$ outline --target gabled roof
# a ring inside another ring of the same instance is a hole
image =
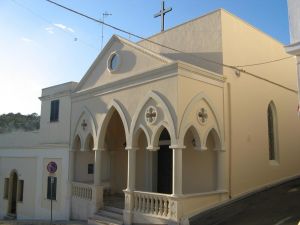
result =
[[[76,92],[76,91],[80,90],[80,89],[88,78],[93,70],[107,52],[113,44],[113,43],[118,42],[131,47],[151,57],[155,58],[163,63],[167,64],[172,62],[174,61],[157,53],[153,52],[126,39],[116,35],[113,35],[111,38],[97,57],[84,76],[80,81],[74,91]]]

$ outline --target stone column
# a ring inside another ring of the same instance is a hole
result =
[[[134,221],[132,221],[134,205],[134,192],[136,184],[136,152],[137,148],[129,147],[125,147],[128,152],[128,165],[127,184],[127,189],[123,192],[125,192],[125,209],[123,213],[123,217],[124,223],[126,225],[130,225]]]
[[[136,152],[137,148],[135,148],[129,147],[131,148],[126,148],[127,152],[128,150],[128,167],[127,184],[127,188],[126,190],[130,192],[135,190],[136,168]]]
[[[94,185],[98,185],[97,186],[101,185],[101,169],[102,161],[101,163],[102,155],[102,151],[106,150],[104,149],[93,149],[95,153],[94,162]]]
[[[173,172],[172,183],[173,181],[172,188],[172,195],[174,196],[178,196],[182,195],[182,151],[183,147],[173,147],[171,146],[169,147],[173,149]]]
[[[94,180],[93,197],[92,202],[93,208],[91,212],[92,214],[96,212],[101,208],[103,207],[103,187],[101,187],[101,175],[102,157],[102,151],[106,150],[104,149],[100,149],[94,148],[95,155],[94,160]]]

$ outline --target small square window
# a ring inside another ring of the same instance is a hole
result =
[[[94,164],[88,164],[88,174],[94,174]]]
[[[50,117],[50,122],[57,122],[59,119],[59,100],[54,100],[52,101],[51,102]]]

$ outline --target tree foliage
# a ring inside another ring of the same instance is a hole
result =
[[[29,131],[31,131],[39,129],[40,123],[40,117],[37,113],[33,113],[29,115],[23,115],[19,113],[13,114],[15,113],[7,113],[9,114],[4,114],[0,115],[0,133],[6,133],[18,130]]]

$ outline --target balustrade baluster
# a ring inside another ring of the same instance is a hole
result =
[[[138,194],[134,194],[134,210],[137,211],[138,211]]]
[[[161,215],[162,217],[163,213],[163,199],[160,198],[159,201],[159,215]]]
[[[142,204],[143,202],[142,207],[142,211],[140,212],[145,212],[145,209],[146,197],[147,196],[143,195],[143,199]]]
[[[142,195],[140,195],[139,198],[139,212],[143,211],[142,210],[142,204],[143,198],[142,200]]]
[[[146,209],[146,213],[150,213],[150,208],[151,196],[147,196],[147,202]]]
[[[154,200],[153,196],[150,196],[150,208],[149,213],[153,214],[154,212],[154,205],[153,202],[154,204]]]
[[[159,210],[158,212],[159,206],[159,202],[157,197],[155,197],[155,215],[158,215]]]
[[[168,214],[168,200],[166,199],[164,199],[164,214],[162,215],[167,216]]]

